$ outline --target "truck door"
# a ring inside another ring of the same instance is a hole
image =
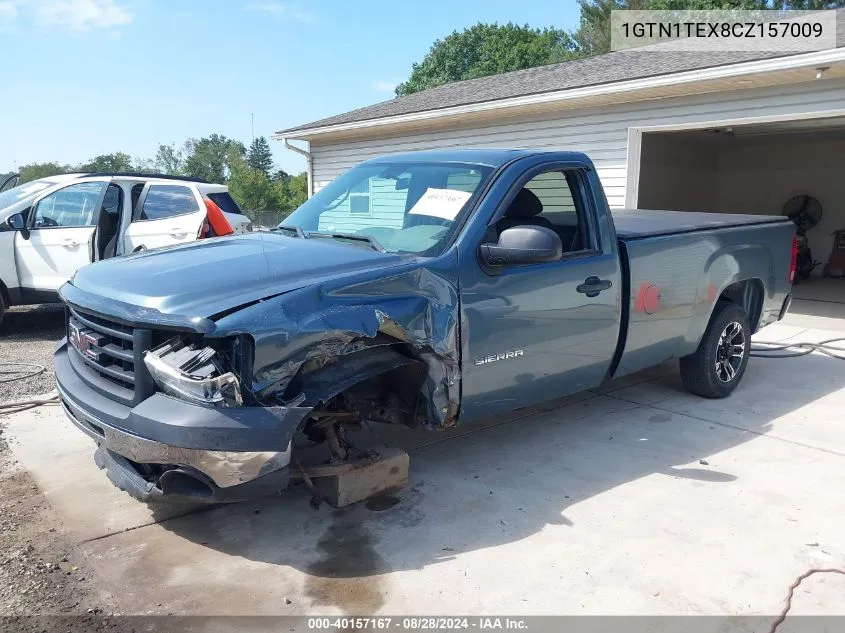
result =
[[[482,238],[471,248],[461,248],[460,272],[462,321],[462,420],[506,412],[600,385],[610,366],[619,335],[620,317],[617,296],[622,287],[615,241],[601,240],[596,212],[599,201],[592,195],[587,171],[570,165],[545,163],[529,169],[504,196]],[[563,254],[559,260],[534,264],[489,266],[480,258],[478,247],[483,243],[496,243],[502,230],[523,225],[549,227],[561,238]]]
[[[103,181],[87,181],[64,187],[36,200],[28,216],[27,230],[15,232],[15,256],[22,293],[30,300],[39,300],[42,295],[48,299],[81,267],[91,262],[93,254],[93,238],[107,183]]]
[[[151,183],[146,185],[137,203],[130,225],[125,234],[124,241],[124,252],[129,253],[139,250],[157,248],[196,240],[206,215],[206,211],[192,188],[186,185],[174,184]]]

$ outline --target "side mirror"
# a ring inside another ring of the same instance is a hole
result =
[[[12,230],[21,231],[25,231],[26,227],[25,217],[23,213],[18,213],[11,216],[7,219],[5,223],[8,228]]]
[[[555,232],[548,228],[539,226],[524,225],[510,228],[502,231],[497,244],[484,244],[480,246],[480,253],[484,262],[492,266],[504,266],[508,265],[540,263],[560,260],[563,251],[561,239]]]

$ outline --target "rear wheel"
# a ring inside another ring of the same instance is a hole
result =
[[[751,329],[748,317],[744,309],[733,303],[725,301],[718,302],[701,342],[695,353],[680,359],[681,377],[686,388],[694,394],[709,398],[724,398],[731,394],[739,383],[746,369],[749,357]]]
[[[2,292],[0,292],[0,328],[3,322],[6,310],[6,306],[4,297]]]

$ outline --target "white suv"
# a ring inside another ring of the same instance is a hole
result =
[[[57,290],[80,268],[89,263],[142,250],[178,244],[208,237],[251,231],[251,224],[228,193],[227,187],[195,179],[144,174],[97,173],[93,174],[69,174],[32,181],[0,192],[0,323],[7,306],[57,301]]]

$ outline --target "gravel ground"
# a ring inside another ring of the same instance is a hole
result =
[[[0,411],[0,633],[80,633],[89,631],[122,633],[137,630],[131,622],[114,618],[115,604],[114,597],[98,588],[92,572],[63,535],[60,522],[33,480],[13,459],[4,434],[4,421],[9,413]],[[56,342],[64,335],[64,311],[60,304],[10,308],[0,328],[0,380],[13,378],[18,369],[4,363],[33,363],[45,367],[44,371],[32,377],[0,383],[0,403],[45,394],[54,389],[52,355]]]
[[[128,633],[139,629],[131,622],[112,617],[116,609],[114,596],[102,590],[92,571],[63,534],[60,522],[32,479],[13,459],[3,433],[4,415],[0,413],[0,633],[66,633],[101,632]]]
[[[29,370],[25,368],[7,366],[5,363],[34,363],[44,367],[45,371],[33,377],[7,382],[0,382],[0,403],[46,394],[55,388],[52,366],[52,356],[56,342],[64,335],[64,312],[61,304],[48,304],[38,306],[29,306],[10,308],[0,328],[0,379],[13,378],[16,374],[7,372]]]

